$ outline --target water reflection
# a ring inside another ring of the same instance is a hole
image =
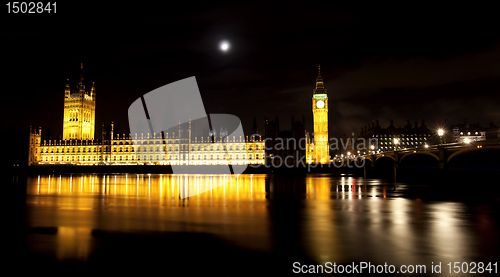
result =
[[[142,232],[147,231],[197,233],[205,233],[221,239],[240,249],[276,253],[293,258],[300,254],[318,263],[327,262],[347,263],[363,261],[381,264],[430,264],[434,262],[481,261],[497,257],[496,251],[499,247],[497,206],[488,204],[473,204],[457,201],[430,201],[406,196],[413,188],[409,186],[400,187],[377,180],[321,175],[308,175],[304,177],[256,175],[242,175],[234,179],[224,175],[86,174],[39,176],[27,179],[27,227],[53,227],[58,231],[52,235],[34,235],[30,237],[31,251],[47,251],[61,260],[71,259],[85,261],[102,242],[94,236],[94,232]],[[195,196],[183,197],[195,191]]]
[[[236,178],[229,175],[190,175],[186,174],[180,175],[122,174],[114,174],[112,175],[96,175],[38,176],[35,184],[32,179],[28,181],[27,194],[32,195],[90,196],[114,196],[146,198],[153,203],[160,203],[166,199],[170,199],[209,200],[226,199],[247,201],[265,199],[265,175],[240,175]]]

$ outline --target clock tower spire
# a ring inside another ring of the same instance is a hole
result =
[[[328,164],[330,160],[328,137],[328,97],[326,88],[324,86],[323,78],[320,71],[321,69],[319,64],[318,69],[318,76],[316,79],[316,86],[313,91],[312,102],[313,122],[314,128],[314,140],[308,146],[306,159],[308,163]]]
[[[314,90],[314,94],[326,94],[326,89],[324,88],[324,84],[323,79],[320,72],[321,68],[319,64],[318,66],[318,76],[316,79],[316,87]]]

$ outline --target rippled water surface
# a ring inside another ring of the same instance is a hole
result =
[[[188,259],[202,253],[218,255],[239,261],[238,257],[261,260],[278,273],[291,274],[293,260],[312,264],[366,262],[374,264],[415,265],[420,264],[427,265],[429,272],[431,264],[455,262],[496,262],[499,256],[499,218],[497,198],[486,189],[482,195],[480,185],[472,184],[470,189],[476,192],[473,197],[447,197],[455,194],[421,185],[390,184],[383,181],[349,177],[333,177],[326,175],[288,176],[278,175],[241,175],[233,180],[227,175],[72,174],[31,176],[27,180],[25,218],[27,249],[35,257],[51,257],[49,261],[60,264],[69,261],[80,264],[106,260],[105,254],[141,256],[136,251],[147,251],[146,256],[152,253],[166,264],[185,261],[174,253],[181,253]]]

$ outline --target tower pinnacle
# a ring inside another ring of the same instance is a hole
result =
[[[314,90],[314,94],[326,94],[326,90],[324,87],[323,79],[320,72],[321,68],[319,64],[318,67],[318,76],[316,79],[316,87]]]
[[[63,140],[70,140],[74,139],[83,140],[94,140],[95,118],[95,85],[93,82],[90,92],[86,92],[83,76],[83,63],[81,63],[81,68],[80,81],[76,90],[72,95],[69,84],[69,79],[65,89],[63,128]]]
[[[83,63],[81,63],[81,69],[80,82],[78,86],[79,88],[79,92],[81,93],[85,93],[85,85],[83,83]]]
[[[81,73],[80,80],[80,84],[82,84],[83,80],[83,63],[81,63]]]

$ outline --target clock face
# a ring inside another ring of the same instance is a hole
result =
[[[324,101],[321,100],[316,103],[317,108],[323,108],[325,105]]]

